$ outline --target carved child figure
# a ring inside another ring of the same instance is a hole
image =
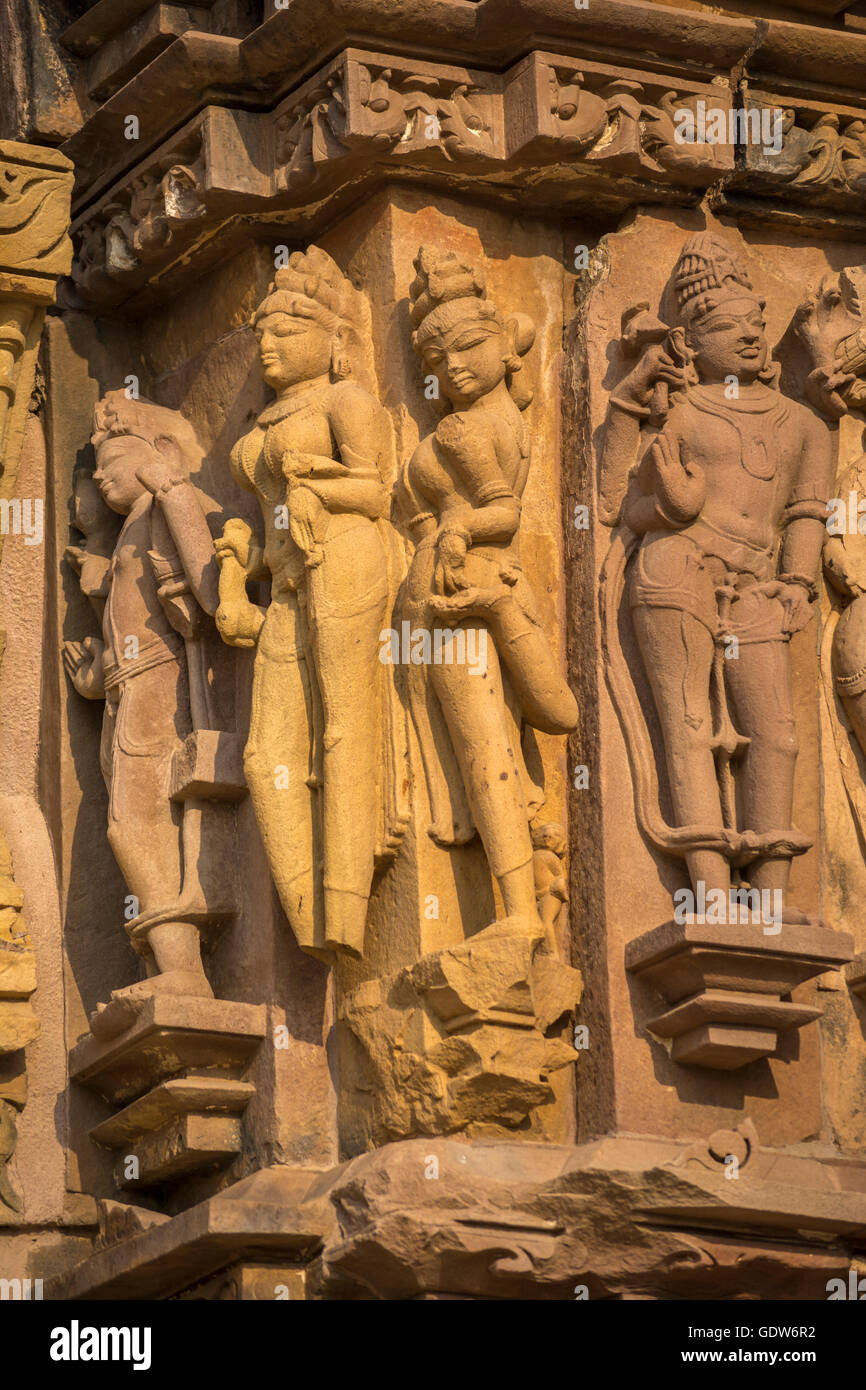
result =
[[[557,949],[556,929],[562,908],[569,903],[568,885],[564,870],[566,839],[564,828],[556,822],[544,822],[531,826],[536,900],[538,910],[549,946],[554,953]]]
[[[207,914],[195,863],[184,864],[182,809],[169,801],[171,761],[208,700],[185,649],[208,614],[214,615],[218,601],[218,571],[208,519],[215,506],[191,481],[189,474],[201,465],[202,452],[192,428],[179,413],[114,390],[96,405],[92,441],[96,454],[95,483],[108,506],[124,518],[108,569],[101,638],[63,644],[66,669],[78,693],[89,699],[106,699],[100,760],[109,794],[108,840],[140,912],[128,928],[137,950],[144,956],[148,979],[115,993],[135,997],[155,992],[213,996],[201,962],[199,927]]]
[[[763,306],[735,253],[715,233],[693,236],[683,247],[662,306],[663,323],[638,312],[627,325],[626,340],[642,354],[610,399],[601,470],[601,519],[622,524],[606,575],[605,599],[612,687],[629,736],[642,825],[661,848],[685,855],[694,887],[730,892],[732,866],[745,866],[751,888],[785,893],[792,855],[805,851],[810,841],[792,828],[793,777],[797,751],[788,642],[812,617],[834,466],[829,431],[807,408],[779,393],[765,330]],[[648,735],[624,669],[614,623],[624,585],[662,731],[675,827],[665,826],[647,791]],[[803,914],[784,904],[784,921],[804,921]]]
[[[117,539],[117,518],[106,506],[102,499],[99,488],[92,475],[78,472],[74,485],[73,513],[75,527],[85,536],[84,544],[66,546],[65,557],[78,574],[81,591],[91,604],[101,624],[109,589],[111,559]]]

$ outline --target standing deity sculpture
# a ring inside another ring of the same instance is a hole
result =
[[[482,274],[451,253],[428,246],[420,248],[410,295],[413,344],[451,408],[433,433],[423,439],[404,468],[398,490],[415,548],[405,589],[403,617],[415,632],[432,633],[431,649],[446,659],[409,665],[410,706],[424,762],[432,814],[431,837],[445,848],[468,842],[478,832],[501,893],[506,918],[492,927],[538,938],[545,934],[538,912],[531,823],[537,819],[545,797],[526,769],[521,742],[523,723],[550,734],[566,734],[577,725],[577,707],[539,622],[533,596],[518,557],[521,502],[530,467],[530,433],[522,415],[531,398],[521,373],[522,359],[534,342],[534,325],[524,314],[505,317],[487,296]]]
[[[192,730],[216,727],[217,716],[205,629],[218,603],[218,572],[209,520],[216,506],[190,479],[202,464],[202,450],[192,426],[177,412],[112,390],[95,407],[92,443],[97,457],[93,481],[107,506],[124,518],[112,551],[107,555],[109,527],[97,517],[92,484],[81,483],[76,500],[76,521],[85,534],[85,545],[67,552],[81,576],[83,589],[101,615],[102,637],[64,643],[64,663],[76,691],[85,698],[105,700],[100,761],[109,793],[108,840],[136,904],[136,914],[127,927],[134,946],[144,958],[148,978],[115,993],[131,999],[158,992],[212,997],[201,959],[200,932],[213,911],[202,883],[200,807],[189,801],[183,808],[171,799],[172,759]]]
[[[683,246],[656,319],[644,302],[624,316],[622,349],[637,360],[610,397],[601,464],[601,520],[617,528],[605,569],[603,596],[608,676],[633,763],[638,823],[654,847],[685,857],[695,893],[743,887],[772,892],[786,923],[807,920],[785,897],[792,856],[805,852],[811,841],[792,827],[794,772],[797,753],[789,642],[813,615],[834,465],[829,431],[807,408],[781,393],[765,331],[764,306],[736,252],[716,232],[694,235]],[[649,731],[619,638],[620,607],[624,591],[662,736],[674,824],[664,821]]]
[[[241,487],[257,496],[262,512],[264,543],[239,519],[229,520],[217,545],[221,574],[217,626],[227,644],[256,648],[251,720],[244,762],[251,798],[280,900],[300,945],[315,952],[334,949],[362,955],[369,898],[376,864],[392,853],[405,826],[405,782],[396,698],[378,657],[381,631],[390,623],[398,570],[394,536],[387,521],[390,426],[386,412],[351,376],[353,356],[360,344],[361,300],[357,291],[325,252],[314,246],[292,255],[253,317],[265,380],[277,396],[231,453],[231,472]],[[266,615],[247,596],[248,581],[271,579],[271,600]]]

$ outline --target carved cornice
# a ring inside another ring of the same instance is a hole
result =
[[[727,76],[755,44],[757,21],[691,11],[685,24],[682,11],[637,0],[609,0],[580,9],[560,0],[417,0],[405,0],[397,7],[377,0],[293,0],[289,10],[277,10],[244,40],[187,31],[101,106],[64,148],[76,165],[78,207],[123,177],[135,161],[155,150],[174,131],[197,115],[215,94],[228,105],[264,110],[271,109],[305,79],[353,42],[372,50],[394,47],[402,54],[502,71],[522,59],[532,48],[546,47],[578,59],[611,63],[615,72],[634,67],[658,75],[672,87],[680,80],[700,82]],[[139,118],[140,142],[125,139],[124,118],[130,113]]]
[[[782,109],[782,147],[777,153],[752,144],[744,146],[742,167],[735,182],[737,190],[783,199],[807,221],[820,209],[837,209],[862,218],[866,212],[866,112],[855,108],[799,104]],[[756,93],[749,96],[748,109],[766,110],[774,107],[770,97]]]
[[[584,1284],[590,1297],[737,1298],[755,1277],[778,1298],[826,1298],[828,1277],[848,1278],[851,1242],[861,1243],[866,1226],[862,1165],[849,1159],[817,1159],[761,1146],[748,1119],[734,1130],[717,1130],[696,1142],[619,1137],[573,1146],[425,1138],[388,1145],[327,1173],[275,1166],[171,1219],[128,1208],[124,1226],[135,1238],[116,1241],[117,1213],[105,1211],[101,1249],[47,1286],[48,1299],[111,1298],[164,1298],[191,1286],[236,1258],[237,1250],[307,1265],[314,1297],[404,1299],[444,1293],[453,1297],[574,1299],[576,1284]],[[433,1159],[439,1177],[419,1192],[419,1175]],[[725,1156],[738,1157],[738,1182],[730,1181]],[[262,1231],[262,1201],[271,1223]]]
[[[57,278],[70,270],[71,246],[68,235],[70,198],[73,178],[71,163],[60,153],[18,143],[0,141],[0,470],[8,480],[15,475],[23,422],[22,413],[31,392],[36,349],[46,305],[53,301]]]
[[[72,275],[84,299],[105,306],[124,302],[141,291],[157,296],[186,273],[199,273],[218,234],[222,254],[231,248],[232,227],[279,222],[284,232],[303,217],[305,235],[311,234],[310,204],[318,216],[331,215],[335,204],[384,179],[421,177],[451,186],[492,186],[515,201],[537,200],[542,189],[549,204],[562,206],[580,190],[624,208],[635,198],[691,200],[734,167],[732,145],[682,144],[676,138],[675,111],[703,102],[728,112],[731,98],[726,86],[667,78],[543,51],[533,52],[502,74],[347,48],[269,113],[260,114],[210,107],[75,222],[76,260]]]
[[[675,85],[682,80],[707,81],[716,76],[732,84],[734,72],[781,92],[807,88],[820,99],[858,102],[866,88],[866,35],[791,22],[677,9],[640,0],[608,0],[579,10],[560,0],[406,0],[397,7],[375,0],[294,0],[288,9],[275,11],[243,40],[189,29],[176,37],[100,107],[63,148],[76,165],[79,206],[123,177],[134,162],[157,148],[174,131],[198,115],[216,93],[225,103],[251,109],[270,109],[305,78],[353,41],[371,49],[393,46],[420,59],[462,62],[500,71],[520,60],[533,47],[557,50],[582,63],[592,59],[622,69],[639,66]],[[137,147],[125,137],[124,120],[129,113],[138,116],[141,134]]]

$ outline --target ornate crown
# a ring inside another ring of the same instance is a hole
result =
[[[159,405],[143,397],[129,398],[123,388],[107,392],[94,406],[91,442],[95,449],[108,437],[128,435],[140,438],[152,444],[159,436],[167,436],[175,439],[192,467],[201,462],[203,452],[194,428],[178,411]]]
[[[338,322],[346,324],[357,331],[360,321],[358,292],[327,252],[312,244],[305,252],[297,251],[291,254],[287,266],[278,270],[265,298],[256,311],[252,322],[270,312],[307,311],[308,315],[320,319],[331,317]]]
[[[481,300],[486,299],[486,286],[483,271],[466,263],[452,251],[442,251],[428,244],[420,248],[414,264],[417,273],[409,291],[411,322],[416,329],[427,316],[440,305],[456,299],[475,297]]]
[[[746,268],[727,245],[715,233],[699,233],[688,238],[684,244],[671,277],[668,297],[674,301],[668,306],[675,311],[675,317],[681,320],[701,317],[717,305],[721,299],[753,292],[752,282]]]

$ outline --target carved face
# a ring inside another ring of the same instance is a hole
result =
[[[482,319],[465,319],[431,337],[421,348],[424,363],[436,377],[443,395],[457,408],[465,407],[487,395],[506,377],[505,362],[510,349],[503,329],[495,321]]]
[[[694,363],[702,381],[719,382],[732,375],[745,382],[754,381],[766,365],[769,353],[762,307],[752,296],[728,299],[690,327],[687,332],[687,342],[695,353]]]
[[[109,437],[100,444],[97,450],[97,465],[93,477],[105,502],[116,512],[124,515],[128,513],[139,498],[148,491],[137,476],[137,469],[149,462],[154,451],[147,442],[135,435]]]
[[[299,383],[317,378],[328,373],[332,357],[333,333],[314,320],[285,313],[271,313],[259,319],[255,328],[263,374],[268,385],[277,392]]]

